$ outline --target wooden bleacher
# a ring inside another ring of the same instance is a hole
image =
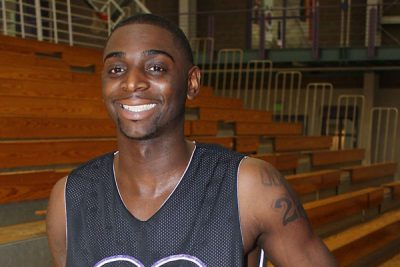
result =
[[[354,163],[360,162],[364,159],[365,153],[365,149],[349,149],[345,150],[336,150],[316,151],[312,152],[311,157],[312,155],[312,165],[317,167],[326,166],[330,166],[340,164],[344,164],[348,165],[349,164],[354,165]]]
[[[260,145],[260,137],[258,136],[236,136],[235,139],[235,149],[236,151],[241,153],[250,154],[257,153],[258,149]]]
[[[287,153],[285,154],[275,153],[273,154],[259,154],[253,155],[253,157],[264,160],[268,162],[274,166],[274,167],[283,172],[290,172],[294,173],[296,169],[298,166],[299,155],[295,153]]]
[[[52,187],[58,180],[67,175],[70,171],[70,169],[45,169],[41,170],[20,171],[4,172],[0,173],[0,205],[3,204],[15,202],[28,201],[48,198]]]
[[[228,98],[212,96],[199,96],[195,98],[195,99],[187,101],[186,106],[189,108],[213,108],[217,107],[220,109],[241,109],[243,108],[241,100],[232,98]]]
[[[319,198],[320,192],[325,190],[330,189],[336,190],[340,182],[340,171],[335,169],[331,170],[327,169],[327,170],[316,171],[312,172],[301,173],[292,175],[286,175],[285,177],[286,179],[297,194],[300,196],[313,193],[318,193],[316,197]]]
[[[218,144],[226,148],[234,150],[234,138],[230,137],[226,137],[206,136],[189,136],[188,139],[194,141],[205,143],[216,144]]]
[[[58,138],[68,138],[91,137],[115,137],[115,127],[113,123],[110,119],[82,118],[57,118],[35,117],[2,117],[0,121],[0,139],[27,139]]]
[[[343,150],[331,150],[332,136],[303,136],[302,123],[278,123],[273,121],[272,112],[245,109],[241,100],[214,96],[212,88],[203,87],[199,97],[192,101],[187,101],[187,111],[197,114],[184,124],[185,134],[189,140],[218,144],[269,162],[286,175],[286,179],[305,202],[304,206],[312,224],[342,265],[364,266],[370,255],[384,255],[387,249],[399,243],[400,224],[399,219],[400,183],[392,181],[398,165],[392,162],[368,165],[359,165],[364,158],[365,151],[361,149]],[[71,169],[93,157],[116,149],[115,127],[109,119],[101,100],[100,72],[102,64],[100,50],[85,48],[78,48],[10,37],[0,36],[0,71],[0,152],[0,205],[23,204],[48,198],[51,188],[58,179],[68,174]],[[45,236],[43,217],[37,216],[38,222],[22,221],[18,224],[0,227],[0,245]],[[91,67],[95,69],[86,73],[76,72],[72,67]],[[260,148],[266,140],[271,143],[269,153],[260,152]],[[344,177],[359,187],[343,187]],[[232,125],[232,133],[222,132],[221,125]],[[350,249],[355,250],[354,258],[345,254]],[[309,164],[304,168],[299,168],[305,160]],[[382,177],[388,178],[384,184],[380,183]],[[377,181],[373,188],[368,181]],[[312,194],[312,198],[302,198]],[[11,60],[18,55],[18,60]]]
[[[55,44],[47,42],[41,42],[34,40],[17,38],[15,37],[0,35],[0,51],[4,52],[8,52],[12,51],[24,55],[24,54],[37,55],[45,55],[49,57],[53,57],[62,59],[63,61],[72,66],[90,66],[92,65],[96,67],[96,69],[101,70],[102,62],[102,51],[98,49],[79,47],[72,47],[68,45],[60,44]]]
[[[236,122],[235,127],[235,131],[237,135],[248,135],[265,136],[269,136],[298,135],[302,135],[302,125],[299,123],[282,123],[266,122],[262,123],[252,122]]]
[[[275,138],[275,151],[280,152],[284,152],[301,151],[330,149],[332,145],[332,137],[328,136],[279,136]]]
[[[45,223],[42,219],[41,221],[31,222],[20,224],[7,226],[3,227],[0,227],[0,246],[3,245],[14,242],[20,242],[29,239],[43,236],[46,232]]]
[[[32,66],[38,66],[52,68],[56,68],[62,70],[69,70],[69,65],[63,61],[58,58],[52,57],[45,57],[37,56],[33,54],[23,54],[16,52],[2,51],[0,59],[0,65],[11,67],[12,66],[21,66],[25,65]]]
[[[336,227],[339,221],[356,214],[362,214],[363,211],[379,206],[383,202],[384,192],[383,188],[378,187],[376,188],[368,188],[353,192],[345,193],[320,200],[318,200],[304,204],[304,208],[314,229],[318,229],[327,224],[334,223]]]
[[[199,108],[199,119],[202,120],[220,121],[231,122],[235,121],[244,122],[249,121],[254,122],[258,122],[267,123],[272,121],[272,112],[254,110],[238,109],[234,109],[228,110],[225,108],[215,107],[213,108]]]
[[[197,120],[189,121],[191,120],[186,120],[184,125],[185,129],[185,135],[188,136],[204,136],[202,135],[216,136],[218,132],[218,126],[217,122],[213,121],[207,121]]]
[[[91,73],[73,72],[69,70],[51,68],[49,67],[27,66],[14,66],[12,67],[0,65],[0,79],[7,79],[41,81],[65,81],[69,82],[86,83],[90,83],[97,84],[98,82],[99,75],[95,73]]]
[[[323,239],[325,243],[337,260],[340,266],[355,266],[359,267],[372,266],[377,266],[382,262],[399,252],[400,244],[400,210],[395,211],[384,214],[370,221],[354,226],[339,233]]]
[[[384,184],[383,185],[384,187],[389,189],[390,191],[391,198],[395,200],[400,200],[400,182],[398,181],[393,182]]]
[[[45,167],[54,165],[79,164],[97,156],[116,150],[116,141],[108,139],[55,139],[49,140],[45,140],[13,141],[6,141],[0,142],[0,168],[4,169],[39,166]]]
[[[5,96],[1,96],[0,101],[0,117],[40,117],[51,118],[87,118],[102,119],[109,118],[103,104],[100,100],[82,99],[74,99],[73,106],[70,99],[65,99],[37,97],[25,97]]]
[[[383,163],[378,163],[367,165],[362,165],[346,167],[341,170],[350,171],[351,181],[354,183],[359,183],[372,180],[379,178],[389,177],[396,173],[397,167],[397,162],[387,162]]]
[[[7,78],[0,78],[0,96],[36,97],[55,98],[90,99],[92,100],[97,99],[101,99],[101,85],[99,80],[92,84],[82,83],[67,81],[57,82],[59,81],[46,81],[46,87],[43,82],[39,80],[22,80]]]

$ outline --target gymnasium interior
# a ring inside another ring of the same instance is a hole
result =
[[[152,13],[168,18],[183,30],[191,44],[195,62],[202,69],[200,95],[186,103],[184,131],[187,139],[205,143],[214,143],[269,162],[283,174],[301,200],[313,228],[336,258],[339,266],[400,266],[400,121],[398,113],[400,106],[400,0],[93,0],[0,0],[0,267],[32,266],[37,267],[51,267],[51,258],[47,243],[45,220],[48,199],[53,185],[73,169],[88,160],[116,149],[115,125],[108,117],[101,94],[102,49],[113,26],[124,18],[137,13]],[[256,251],[247,266],[273,266],[260,251]]]

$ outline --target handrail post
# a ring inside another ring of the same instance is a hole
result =
[[[72,23],[71,6],[70,0],[67,0],[67,13],[68,25],[69,41],[69,45],[72,46],[73,46],[73,40]]]
[[[23,5],[22,0],[19,0],[19,6],[20,20],[21,36],[23,38],[25,38],[25,27],[24,16]]]
[[[42,26],[41,9],[40,0],[35,0],[35,8],[36,24],[37,38],[39,41],[43,41],[43,33]]]
[[[8,35],[7,24],[6,11],[6,7],[5,0],[2,0],[2,10],[3,26],[3,31],[4,35]]]
[[[53,16],[52,14],[53,20],[54,41],[57,45],[58,41],[58,34],[57,17],[56,4],[56,0],[52,0],[51,2],[52,6],[52,10]]]
[[[107,9],[107,23],[108,35],[110,35],[112,30],[111,19],[111,9],[110,4],[108,4]]]
[[[139,8],[142,9],[143,12],[146,13],[151,13],[151,12],[142,2],[138,0],[134,0],[134,1]]]

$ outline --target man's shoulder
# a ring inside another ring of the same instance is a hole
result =
[[[255,158],[248,156],[241,166],[241,174],[245,176],[258,177],[269,177],[278,175],[280,173],[271,164],[263,160]]]
[[[234,156],[241,157],[245,157],[245,155],[232,150],[228,148],[222,146],[218,144],[200,143],[196,143],[197,150],[201,152],[199,153],[208,153],[218,155]]]
[[[259,196],[263,196],[263,198],[268,199],[272,198],[275,194],[279,194],[287,190],[287,185],[285,179],[282,175],[274,166],[267,162],[256,158],[248,157],[242,163],[240,167],[239,176],[239,186],[246,191],[250,196],[254,195],[250,192],[258,192]]]

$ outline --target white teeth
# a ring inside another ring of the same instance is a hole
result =
[[[155,107],[157,105],[155,104],[138,105],[133,106],[125,105],[122,104],[121,107],[124,109],[128,110],[132,112],[141,112],[149,110]]]

